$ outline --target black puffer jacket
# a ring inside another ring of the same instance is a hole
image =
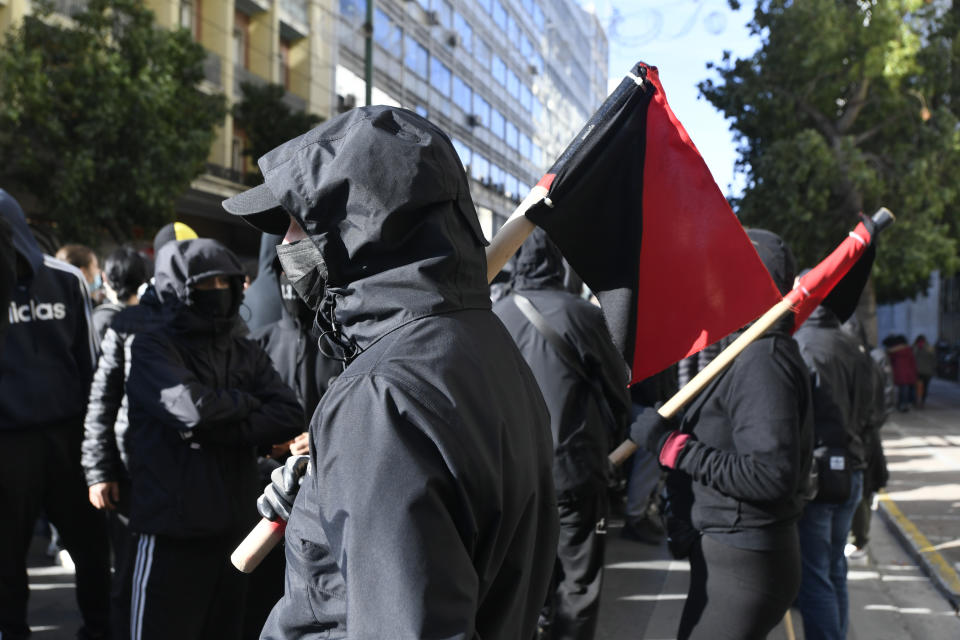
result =
[[[808,486],[813,446],[813,419],[809,379],[796,342],[789,336],[795,319],[790,313],[744,350],[706,393],[689,406],[682,429],[692,434],[678,458],[671,482],[688,479],[693,494],[691,519],[696,528],[737,548],[764,550],[786,548],[797,544],[795,523],[801,515]],[[778,236],[761,230],[750,230],[748,234],[781,293],[789,290],[793,279],[793,258]]]
[[[857,340],[841,329],[840,322],[832,311],[820,305],[794,334],[811,375],[813,390],[815,434],[818,444],[846,447],[851,457],[852,469],[866,469],[866,455],[862,436],[871,418],[875,380],[871,361]]]
[[[193,284],[209,276],[243,277],[238,260],[214,240],[196,239],[165,244],[156,259],[156,288],[162,303],[162,324],[135,334],[131,343],[127,393],[129,400],[129,427],[127,433],[131,487],[130,528],[135,531],[184,538],[240,533],[256,519],[254,502],[260,490],[256,462],[256,447],[287,441],[302,430],[302,412],[291,389],[278,376],[265,352],[253,341],[241,336],[247,329],[238,318],[218,320],[195,314],[189,302]]]
[[[312,474],[305,478],[286,530],[287,575],[285,594],[269,617],[261,638],[429,638],[502,640],[532,637],[552,572],[557,542],[557,509],[551,474],[552,448],[547,411],[534,378],[507,331],[490,310],[482,236],[461,166],[447,137],[434,126],[411,112],[385,107],[357,108],[274,150],[259,161],[268,185],[301,223],[324,258],[329,275],[321,313],[357,355],[325,393],[310,425]]]
[[[564,290],[564,268],[561,254],[542,230],[537,229],[526,240],[516,257],[512,281],[513,292],[527,298],[566,343],[589,378],[585,378],[562,359],[555,348],[518,308],[514,296],[510,295],[497,302],[493,309],[513,337],[536,378],[550,411],[554,446],[554,481],[558,493],[606,485],[607,453],[625,437],[624,429],[629,414],[628,373],[626,365],[610,338],[599,308]]]
[[[126,441],[128,422],[128,400],[126,394],[126,355],[134,336],[161,323],[163,319],[159,298],[151,285],[140,299],[139,304],[127,307],[115,314],[101,342],[101,353],[91,386],[84,426],[84,437],[81,450],[81,460],[88,486],[102,482],[117,482],[126,479],[128,459]]]

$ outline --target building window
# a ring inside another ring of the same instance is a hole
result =
[[[517,127],[511,122],[507,121],[505,125],[505,140],[509,147],[517,150],[519,146],[518,131]]]
[[[340,14],[350,22],[355,22],[360,20],[365,14],[365,0],[340,0]]]
[[[465,168],[469,168],[471,163],[471,148],[457,138],[452,138],[451,141],[453,146],[459,157],[461,162]]]
[[[491,112],[491,124],[490,129],[498,138],[503,139],[505,134],[504,129],[505,120],[503,115],[496,109],[492,107]]]
[[[194,40],[199,40],[200,35],[199,26],[200,22],[199,18],[200,4],[200,0],[181,0],[180,7],[180,26],[190,32]]]
[[[491,51],[489,46],[482,38],[478,37],[475,40],[475,57],[478,63],[483,68],[488,70],[491,66]]]
[[[377,8],[374,13],[374,38],[377,43],[387,51],[398,58],[401,57],[402,29],[394,23],[385,12]]]
[[[534,99],[531,91],[525,84],[521,83],[520,86],[520,105],[528,112],[532,112]]]
[[[484,10],[488,15],[492,13],[493,8],[492,7],[492,0],[478,0],[478,3]]]
[[[506,87],[509,95],[516,100],[520,100],[520,85],[518,77],[511,69],[507,69],[506,74]]]
[[[417,104],[414,109],[415,113],[426,119],[430,118],[429,117],[429,112],[424,106]]]
[[[507,14],[500,0],[492,0],[492,17],[495,24],[499,27],[501,31],[505,32],[507,28]]]
[[[434,12],[435,11],[437,16],[439,25],[449,29],[451,25],[453,9],[448,0],[431,0],[431,7]]]
[[[471,166],[471,174],[474,179],[487,183],[489,179],[489,175],[490,167],[489,162],[485,157],[478,153],[474,153],[472,157]]]
[[[471,114],[472,100],[472,90],[458,75],[453,75],[453,101],[464,113]]]
[[[436,89],[445,97],[449,97],[451,90],[451,73],[450,69],[436,58],[434,56],[431,61],[430,83]]]
[[[507,174],[505,184],[505,196],[512,198],[516,198],[520,197],[519,186],[519,182],[517,178],[511,174]]]
[[[502,193],[504,184],[505,171],[492,162],[490,164],[490,187],[493,189]]]
[[[534,2],[533,5],[533,20],[538,32],[542,33],[545,28],[545,17],[538,3]]]
[[[530,137],[523,133],[519,133],[519,150],[521,157],[532,161],[532,143]]]
[[[458,12],[454,13],[454,30],[459,35],[460,41],[460,45],[466,53],[470,53],[472,50],[472,28],[463,15]]]
[[[406,49],[405,63],[408,68],[425,79],[428,77],[428,71],[429,55],[426,48],[408,34],[405,39]]]
[[[524,33],[520,39],[520,50],[522,58],[526,61],[529,61],[533,54],[533,47],[531,42]]]
[[[233,34],[234,56],[234,64],[243,68],[249,68],[249,42],[248,38],[249,22],[249,18],[244,14],[239,12],[235,12],[235,21]]]
[[[490,127],[490,105],[485,99],[478,94],[475,93],[473,97],[473,113],[478,117],[480,124],[488,128]]]
[[[506,25],[506,29],[508,41],[510,43],[514,46],[516,46],[520,39],[520,31],[517,22],[511,15],[507,14]]]
[[[498,55],[493,55],[491,69],[493,78],[499,82],[502,86],[506,86],[506,66],[502,59]]]
[[[286,90],[290,90],[290,44],[287,40],[280,39],[280,46],[279,60],[280,66],[280,76],[282,85]]]
[[[243,133],[236,129],[232,138],[231,157],[231,169],[238,174],[241,179],[245,171],[244,139]]]

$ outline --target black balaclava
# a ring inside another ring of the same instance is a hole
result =
[[[192,289],[189,294],[190,308],[196,315],[217,320],[232,319],[238,314],[241,299],[240,291],[242,287],[238,278],[231,277],[229,289]]]

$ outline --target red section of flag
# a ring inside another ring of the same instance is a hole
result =
[[[636,337],[632,367],[632,382],[641,380],[696,352],[754,320],[780,300],[780,294],[693,143],[667,103],[656,69],[648,66],[646,78],[656,89],[648,110],[646,126],[646,153],[643,176],[643,207],[642,242],[639,256]]]
[[[871,234],[862,221],[833,252],[808,272],[799,278],[798,284],[786,297],[793,304],[795,316],[794,331],[798,328],[837,285],[867,251],[871,242]]]

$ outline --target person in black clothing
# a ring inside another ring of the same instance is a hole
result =
[[[834,447],[846,452],[850,472],[848,496],[839,502],[823,497],[823,486],[815,499],[806,506],[798,524],[803,565],[802,582],[797,603],[803,617],[805,637],[811,640],[844,638],[848,627],[847,564],[844,552],[855,511],[862,498],[863,474],[867,460],[863,437],[873,408],[874,378],[871,361],[859,342],[841,329],[838,317],[826,307],[820,305],[796,332],[795,337],[810,372],[813,388],[815,434],[817,447]]]
[[[198,239],[165,244],[156,259],[155,286],[162,304],[161,323],[135,334],[130,345],[130,371],[126,387],[129,402],[127,443],[130,479],[130,529],[137,534],[135,561],[127,566],[133,569],[130,638],[239,638],[246,582],[229,564],[228,555],[257,519],[252,505],[259,488],[255,449],[288,440],[302,430],[302,412],[292,391],[279,377],[266,354],[254,341],[242,336],[247,330],[238,317],[243,271],[235,255],[214,240]]]
[[[794,319],[790,313],[750,346],[691,404],[682,420],[664,419],[651,409],[638,414],[631,427],[631,440],[655,453],[663,466],[671,470],[671,500],[680,505],[685,501],[675,493],[686,485],[689,518],[697,534],[689,551],[691,567],[690,587],[678,629],[678,638],[763,638],[780,621],[795,598],[800,584],[800,557],[796,523],[801,515],[808,487],[813,444],[811,397],[806,367],[790,334]],[[754,228],[747,233],[782,294],[790,290],[794,277],[793,255],[777,235]]]
[[[18,277],[9,305],[3,310],[11,322],[0,359],[0,449],[5,457],[0,469],[0,512],[4,518],[0,531],[0,634],[4,639],[28,637],[26,556],[33,533],[34,523],[42,509],[59,534],[76,567],[77,598],[84,624],[79,637],[106,637],[108,630],[109,556],[104,522],[87,501],[79,459],[80,431],[96,349],[90,326],[90,303],[84,278],[78,269],[42,253],[30,231],[18,202],[0,189],[0,215],[11,228]]]
[[[11,226],[4,217],[0,216],[0,309],[7,310],[16,284],[16,254],[13,244]],[[0,355],[2,353],[6,332],[9,326],[10,314],[0,312]]]
[[[283,270],[301,297],[314,310],[324,347],[348,362],[345,370],[327,389],[311,422],[309,464],[286,527],[286,591],[267,621],[261,638],[449,638],[499,640],[532,637],[552,572],[557,544],[557,510],[551,473],[552,449],[548,414],[536,382],[508,333],[490,310],[483,237],[463,170],[449,139],[434,125],[408,110],[379,106],[354,109],[275,149],[258,160],[266,183],[223,203],[225,208],[272,232],[289,227],[278,253]],[[261,512],[274,518],[284,515],[265,494]],[[289,500],[297,482],[274,484]]]
[[[262,233],[259,251],[257,276],[249,287],[244,291],[241,312],[241,316],[251,331],[256,331],[281,320],[281,310],[282,304],[276,284],[279,273],[276,248],[282,241],[283,233],[278,234]]]
[[[542,638],[589,640],[595,633],[603,571],[608,475],[607,453],[623,438],[629,412],[628,377],[626,365],[610,339],[599,308],[563,289],[565,268],[560,252],[541,229],[535,229],[521,247],[513,264],[512,293],[498,302],[493,309],[509,331],[534,374],[550,411],[554,448],[554,478],[561,530],[557,554],[556,587],[541,618]],[[534,322],[545,323],[554,334],[545,333]]]
[[[147,281],[147,265],[145,259],[135,249],[122,246],[109,255],[104,262],[104,267],[101,273],[106,301],[95,308],[93,312],[93,325],[95,334],[101,342],[115,315],[126,307],[137,304],[139,288]]]

